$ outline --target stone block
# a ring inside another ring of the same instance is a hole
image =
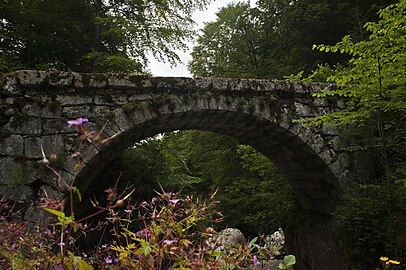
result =
[[[51,72],[49,75],[49,84],[53,86],[62,87],[68,87],[73,85],[73,76],[72,72],[57,71],[55,72]]]
[[[81,73],[83,74],[77,73],[73,73],[73,77],[74,85],[75,88],[106,88],[108,83],[108,76],[105,74],[100,73],[98,74],[95,73],[91,74]]]
[[[312,111],[309,106],[303,104],[298,102],[294,102],[294,105],[296,114],[302,117],[308,117],[316,115],[315,112]]]
[[[94,104],[99,105],[105,105],[109,106],[118,105],[123,105],[127,103],[128,102],[128,98],[127,95],[124,94],[120,95],[116,94],[112,94],[110,95],[101,95],[95,96],[94,100]]]
[[[7,76],[4,81],[3,89],[2,93],[3,93],[7,96],[20,96],[24,94],[23,88],[22,88],[18,85],[17,78],[15,78],[17,77]]]
[[[210,78],[205,78],[199,77],[194,79],[195,83],[195,88],[200,91],[206,91],[211,89],[213,85],[212,84],[212,79]]]
[[[332,136],[340,134],[339,133],[339,128],[334,126],[323,125],[321,129],[321,134],[324,135]]]
[[[319,155],[327,165],[328,165],[332,163],[336,155],[336,153],[331,149],[325,148],[324,150],[319,153]]]
[[[327,99],[325,98],[316,98],[318,97],[314,98],[313,103],[315,106],[320,107],[328,107],[329,105],[329,103]]]
[[[108,78],[108,83],[109,87],[114,88],[133,88],[137,86],[134,82],[131,81],[129,75],[121,74],[110,74]]]
[[[33,86],[38,86],[46,83],[48,78],[48,74],[46,71],[28,70],[21,70],[16,72],[16,75],[19,82],[22,86],[32,87]]]
[[[12,135],[8,137],[1,141],[0,148],[0,155],[9,155],[18,156],[23,154],[23,150],[24,142],[23,137],[19,135]]]
[[[0,157],[0,185],[17,185],[24,184],[26,180],[24,177],[21,164],[16,162],[16,160],[12,157]]]
[[[84,106],[74,106],[64,107],[62,110],[62,116],[66,117],[68,119],[75,119],[79,117],[86,118],[88,118],[92,116],[93,115],[91,112],[91,106],[87,105],[82,105]]]
[[[35,196],[34,190],[30,187],[25,185],[11,186],[7,185],[1,186],[0,184],[0,193],[2,197],[1,198],[2,200],[21,204],[24,204],[32,202],[34,200]]]
[[[77,95],[57,95],[56,99],[60,104],[62,106],[72,106],[85,105],[92,104],[93,102],[93,98],[90,96],[83,95],[79,95],[75,94]]]
[[[54,119],[45,119],[43,124],[43,128],[44,134],[52,134],[63,133],[76,132],[74,128],[72,127],[69,128],[67,123],[68,121],[67,119],[63,118],[56,118]]]
[[[12,134],[27,135],[36,135],[41,134],[42,130],[42,121],[40,118],[36,118],[27,116],[22,116],[18,115],[20,116],[12,116],[7,124],[4,126],[5,130]]]
[[[41,145],[45,154],[48,159],[49,159],[52,153],[58,155],[64,153],[65,150],[64,145],[64,138],[60,135],[52,135],[54,136],[34,137],[28,137],[24,139],[24,155],[28,158],[42,158]]]
[[[22,108],[22,112],[30,116],[48,118],[55,118],[60,116],[61,114],[62,109],[58,103],[52,102],[46,102],[48,103],[42,105],[35,103],[31,103],[27,104]]]

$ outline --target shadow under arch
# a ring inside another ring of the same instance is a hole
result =
[[[203,111],[192,111],[163,115],[142,122],[120,133],[106,145],[99,149],[98,153],[89,159],[79,173],[76,180],[77,186],[81,192],[91,191],[93,185],[97,185],[97,173],[120,153],[137,142],[157,134],[179,130],[201,130],[210,131],[236,138],[240,143],[251,145],[270,159],[288,179],[294,191],[295,196],[301,208],[327,214],[332,212],[342,200],[342,191],[337,179],[324,161],[308,144],[288,130],[277,125],[268,120],[259,120],[248,113],[217,110],[207,110]]]

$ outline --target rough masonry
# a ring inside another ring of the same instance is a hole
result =
[[[302,208],[322,213],[331,213],[340,202],[354,175],[354,171],[347,153],[343,151],[345,130],[326,126],[316,127],[304,127],[294,121],[299,118],[323,115],[329,112],[342,109],[344,105],[343,100],[313,97],[312,93],[318,93],[325,89],[334,89],[335,85],[316,83],[301,83],[281,81],[208,78],[170,78],[120,74],[83,74],[71,72],[63,72],[23,70],[4,77],[1,93],[0,168],[0,193],[3,198],[25,206],[25,214],[28,219],[35,214],[35,201],[45,194],[54,194],[56,189],[54,175],[41,165],[41,144],[48,158],[55,153],[58,158],[58,172],[65,179],[77,178],[77,185],[83,191],[89,191],[97,183],[96,174],[121,151],[141,140],[159,133],[187,129],[207,130],[234,137],[242,143],[251,145],[271,159],[288,178],[294,190],[298,202]],[[67,120],[83,117],[90,119],[88,126],[97,132],[106,124],[103,137],[115,136],[109,143],[98,148],[85,144],[82,155],[86,165],[75,170],[71,159],[78,136],[76,130],[67,126]]]

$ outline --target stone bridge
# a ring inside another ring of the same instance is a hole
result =
[[[355,173],[347,153],[341,150],[344,145],[345,131],[326,126],[316,127],[304,127],[292,120],[297,118],[319,116],[344,107],[344,101],[335,99],[316,99],[311,95],[326,89],[333,89],[335,85],[316,83],[300,83],[280,81],[206,78],[164,78],[135,75],[101,74],[84,74],[69,72],[18,71],[4,78],[1,93],[0,171],[0,193],[3,198],[25,206],[25,217],[30,220],[36,212],[34,201],[45,194],[54,194],[56,189],[54,175],[45,170],[39,162],[42,158],[41,144],[48,159],[53,153],[58,156],[58,171],[64,179],[76,179],[77,185],[82,192],[90,192],[97,183],[96,174],[120,152],[143,139],[160,133],[188,129],[207,130],[234,137],[242,143],[251,145],[264,154],[285,174],[294,190],[298,204],[304,209],[326,214],[331,213],[341,201]],[[90,121],[87,125],[97,132],[107,123],[103,133],[104,138],[113,136],[110,142],[101,147],[84,146],[82,154],[85,166],[74,168],[71,158],[78,135],[74,128],[67,128],[67,121],[78,117],[87,117]],[[319,252],[326,247],[319,247]]]

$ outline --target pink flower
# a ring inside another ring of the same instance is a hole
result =
[[[169,202],[175,205],[181,200],[179,199],[173,199],[169,200]]]
[[[114,263],[113,262],[113,261],[110,256],[108,256],[104,258],[104,261],[108,264]]]
[[[84,125],[82,124],[86,123],[90,121],[86,118],[78,118],[74,120],[69,120],[68,123],[68,127],[75,126],[79,126],[77,127]]]
[[[253,258],[253,262],[254,270],[256,270],[258,265],[258,259],[256,255],[254,255]]]
[[[164,240],[163,243],[164,244],[169,246],[170,245],[178,241],[176,240]]]

